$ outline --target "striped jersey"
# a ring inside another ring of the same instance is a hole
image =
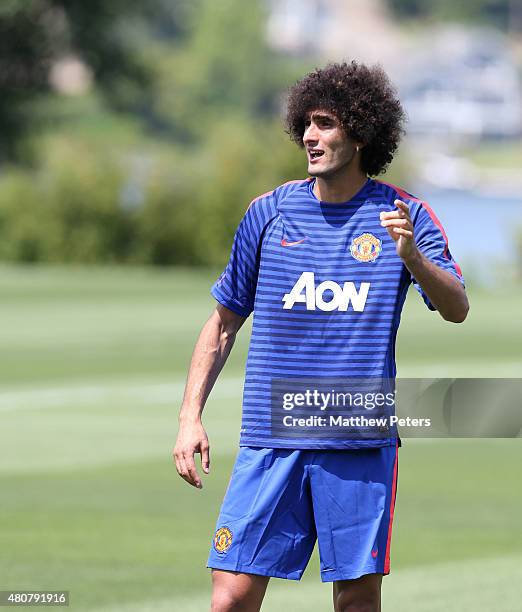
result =
[[[254,313],[245,377],[240,446],[300,449],[336,449],[396,445],[396,437],[361,439],[339,435],[314,437],[302,429],[300,433],[285,434],[285,428],[274,431],[272,396],[274,380],[366,378],[395,379],[395,343],[402,309],[410,283],[414,284],[429,308],[434,307],[396,253],[395,243],[380,222],[380,212],[398,210],[393,200],[401,199],[409,205],[417,248],[430,260],[463,282],[461,271],[450,253],[446,233],[428,204],[395,186],[370,178],[352,199],[343,203],[329,203],[318,200],[313,191],[315,179],[310,178],[285,184],[253,200],[237,228],[228,265],[212,287],[211,293],[219,303],[245,318]]]

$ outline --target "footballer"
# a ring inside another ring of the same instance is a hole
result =
[[[429,205],[397,186],[376,179],[391,162],[404,130],[405,114],[395,91],[381,67],[352,62],[327,65],[306,75],[289,90],[285,125],[292,140],[305,150],[308,178],[290,181],[253,200],[237,228],[229,262],[211,290],[218,304],[204,326],[194,349],[181,410],[174,457],[178,474],[195,488],[203,486],[193,456],[199,452],[204,473],[210,472],[209,442],[201,420],[204,405],[245,320],[253,313],[253,325],[245,375],[240,447],[217,522],[207,565],[212,569],[212,612],[259,611],[270,577],[299,580],[318,541],[321,581],[333,583],[333,607],[336,612],[378,612],[381,608],[381,578],[390,572],[390,549],[397,481],[400,439],[397,434],[353,436],[333,428],[317,426],[326,411],[316,410],[317,419],[287,419],[284,423],[306,423],[301,427],[289,427],[274,419],[273,382],[354,378],[395,379],[395,344],[402,308],[411,282],[429,307],[449,322],[464,322],[469,308],[461,270],[451,255],[443,228]],[[302,403],[311,393],[291,394]]]

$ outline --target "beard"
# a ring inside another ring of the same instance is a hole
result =
[[[342,159],[339,159],[330,163],[314,165],[308,164],[308,174],[312,177],[326,179],[333,178],[344,173],[353,161],[356,153],[355,149],[348,154],[344,155]]]

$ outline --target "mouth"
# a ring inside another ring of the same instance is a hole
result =
[[[308,153],[309,159],[311,163],[315,163],[317,161],[324,155],[324,151],[319,149],[308,149]]]

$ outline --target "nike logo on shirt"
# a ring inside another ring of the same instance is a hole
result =
[[[281,246],[285,247],[289,247],[297,245],[303,242],[308,238],[306,237],[305,237],[300,240],[291,242],[288,242],[284,237],[281,241]]]

